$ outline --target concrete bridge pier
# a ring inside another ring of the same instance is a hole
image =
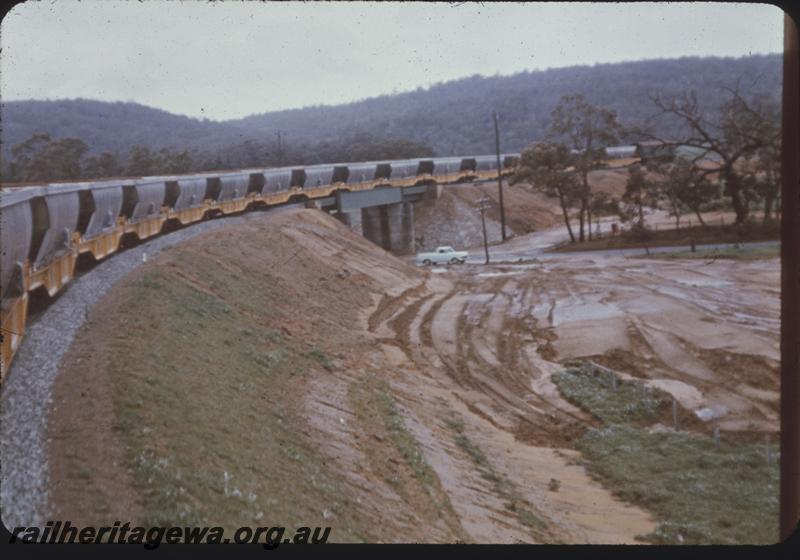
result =
[[[362,224],[364,237],[385,249],[399,255],[405,255],[414,253],[414,233],[413,204],[408,202],[398,203],[362,208]]]
[[[362,214],[361,210],[349,211],[340,210],[334,214],[337,219],[353,231],[363,236],[362,229]]]
[[[388,223],[384,218],[386,205],[367,207],[361,209],[362,217],[362,226],[363,236],[369,240],[387,250],[388,250],[388,240],[385,240],[383,224]]]
[[[406,255],[414,253],[415,245],[414,246],[415,236],[413,203],[405,202],[396,204],[389,205],[387,209],[387,216],[389,224],[389,242],[392,252],[402,255]]]

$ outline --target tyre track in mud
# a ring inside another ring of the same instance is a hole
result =
[[[589,524],[582,516],[584,491],[599,492],[596,504],[604,504],[638,527],[630,532],[615,529],[615,542],[632,542],[635,534],[651,523],[647,514],[619,503],[586,476],[581,467],[570,466],[551,451],[567,444],[594,420],[562,399],[551,383],[549,394],[536,394],[534,382],[546,375],[536,367],[545,359],[530,360],[529,353],[539,354],[539,348],[554,339],[549,327],[541,330],[529,310],[541,302],[539,282],[502,278],[478,281],[448,274],[447,282],[430,283],[422,290],[407,291],[394,298],[383,298],[369,321],[371,332],[380,333],[379,342],[401,349],[409,364],[401,366],[426,386],[421,391],[403,383],[396,387],[404,391],[404,405],[414,409],[415,432],[427,439],[423,444],[465,525],[473,535],[518,535],[527,531],[517,512],[508,509],[508,500],[474,476],[475,465],[464,451],[447,442],[449,430],[441,418],[444,410],[458,410],[470,427],[467,431],[479,447],[485,448],[495,467],[517,487],[537,516],[544,516],[552,538],[566,542],[587,542],[593,539],[587,535],[607,532],[605,515],[599,515]],[[562,473],[575,469],[583,489],[571,495],[549,496],[545,486],[551,475]],[[551,466],[532,474],[526,463],[533,457],[536,464],[542,461]],[[532,484],[531,475],[540,481]],[[501,451],[496,445],[509,446]]]
[[[407,291],[395,298],[383,298],[376,313],[369,318],[372,332],[388,327],[394,337],[383,336],[379,341],[399,347],[420,370],[430,376],[431,365],[441,364],[445,373],[459,388],[480,394],[495,413],[510,419],[516,431],[530,439],[533,425],[544,433],[536,441],[562,445],[572,440],[579,430],[578,425],[592,424],[592,419],[578,411],[570,412],[568,402],[556,403],[533,392],[531,375],[537,370],[526,355],[526,346],[533,345],[533,351],[538,352],[538,346],[548,342],[553,336],[539,332],[535,319],[525,312],[534,301],[534,287],[530,282],[518,287],[515,281],[503,278],[478,286],[471,282],[458,282],[445,294],[420,294],[420,287]],[[454,353],[443,352],[436,344],[432,333],[441,309],[455,297],[469,297],[469,302],[461,306],[453,324],[449,324],[454,342]],[[469,408],[502,429],[509,429],[508,422],[500,422],[483,407],[464,399]],[[430,300],[434,302],[420,320],[417,333],[422,345],[415,347],[411,342],[410,328],[425,304]],[[489,323],[495,315],[501,321],[491,329]],[[518,294],[519,310],[513,310],[515,297],[509,294]],[[490,359],[484,354],[488,351],[491,355]]]

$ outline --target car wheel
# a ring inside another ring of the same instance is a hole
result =
[[[432,264],[432,263],[429,259],[425,259],[423,262],[423,265],[426,266],[431,266]]]
[[[451,265],[452,264],[458,264],[460,263],[459,259],[458,259],[454,257],[449,261]]]

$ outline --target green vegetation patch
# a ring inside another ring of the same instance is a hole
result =
[[[213,264],[204,255],[177,248],[180,274],[171,265],[144,268],[141,276],[120,287],[119,300],[129,312],[120,318],[121,326],[113,335],[109,373],[114,389],[114,428],[125,445],[136,488],[143,502],[146,525],[219,525],[231,530],[243,526],[283,525],[288,526],[330,525],[332,541],[370,541],[357,505],[348,500],[337,474],[330,469],[303,428],[301,380],[328,360],[323,351],[299,337],[285,336],[277,330],[295,305],[291,290],[277,285],[279,279],[251,273],[236,276]]]
[[[660,397],[640,390],[638,382],[622,384],[616,391],[582,369],[573,369],[553,377],[565,397],[604,421],[604,427],[589,430],[577,443],[577,448],[584,454],[587,471],[624,500],[642,506],[654,514],[660,524],[654,532],[637,538],[657,544],[770,544],[778,541],[778,462],[775,451],[768,457],[764,445],[742,444],[725,441],[724,435],[718,446],[713,438],[682,432],[648,430],[642,426],[646,419],[658,417],[649,411],[659,411]],[[618,407],[627,412],[614,411]]]
[[[587,469],[622,499],[642,506],[655,514],[660,523],[656,531],[640,538],[659,544],[772,544],[778,541],[778,462],[767,460],[764,447],[723,442],[717,448],[713,438],[678,432],[651,432],[626,425],[614,425],[588,431],[577,445],[588,460]]]
[[[579,367],[572,367],[553,375],[552,379],[566,400],[586,411],[605,423],[623,423],[639,426],[647,426],[657,422],[660,417],[671,409],[671,397],[665,392],[650,388],[641,383],[617,380],[615,391],[609,373],[599,371],[595,373],[587,364]]]

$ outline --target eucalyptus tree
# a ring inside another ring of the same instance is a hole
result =
[[[736,224],[747,222],[752,201],[759,198],[758,183],[751,175],[753,164],[766,151],[773,155],[780,153],[780,111],[774,98],[765,95],[746,97],[740,90],[738,81],[734,88],[723,88],[727,93],[727,98],[719,107],[710,109],[702,106],[693,90],[678,97],[664,98],[658,95],[650,97],[660,111],[649,120],[650,125],[662,116],[677,117],[680,127],[676,134],[678,138],[669,139],[642,130],[645,137],[666,143],[675,142],[683,146],[694,149],[696,153],[691,159],[691,163],[703,162],[702,174],[706,177],[713,175],[718,176],[736,214]]]
[[[558,199],[570,240],[574,243],[576,239],[570,221],[570,210],[576,206],[582,204],[582,188],[574,172],[574,158],[569,149],[566,145],[549,141],[544,141],[530,145],[522,151],[518,168],[511,180],[511,184],[523,182],[529,182],[537,190],[547,195]]]
[[[604,167],[606,159],[605,147],[619,143],[622,130],[614,111],[590,104],[580,92],[562,96],[551,114],[551,123],[548,133],[549,138],[563,141],[572,150],[575,169],[579,176],[581,188],[579,192],[580,204],[579,221],[580,225],[579,238],[584,241],[584,220],[588,221],[589,236],[591,240],[591,208],[590,204],[591,194],[588,178],[590,172]]]

